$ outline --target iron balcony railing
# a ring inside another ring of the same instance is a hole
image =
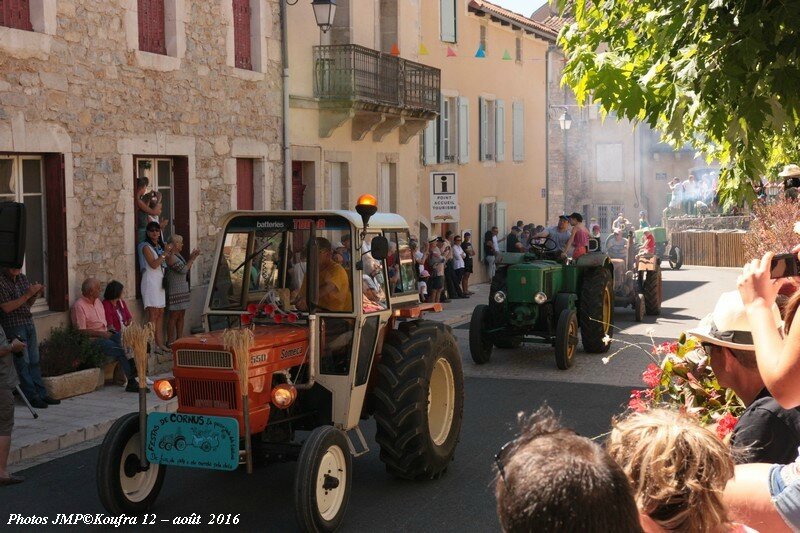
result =
[[[322,100],[350,100],[390,106],[417,111],[439,113],[440,107],[440,70],[364,47],[350,44],[346,45],[314,46],[314,96]]]

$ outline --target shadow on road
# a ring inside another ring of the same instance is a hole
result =
[[[662,282],[662,289],[663,299],[666,300],[685,294],[708,284],[706,281],[684,280],[672,280],[664,279]]]

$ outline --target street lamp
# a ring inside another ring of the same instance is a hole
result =
[[[332,27],[336,9],[336,0],[312,0],[312,6],[317,24],[323,33],[325,33]]]
[[[558,119],[559,125],[563,133],[564,161],[564,189],[563,193],[564,199],[564,205],[563,209],[564,213],[568,212],[567,196],[568,192],[568,169],[567,165],[568,161],[567,134],[568,131],[571,127],[572,123],[572,119],[565,106],[563,112]]]
[[[564,132],[570,129],[572,122],[571,117],[567,111],[564,111],[562,115],[559,118],[559,123],[560,127]]]

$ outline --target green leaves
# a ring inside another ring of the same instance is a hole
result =
[[[735,204],[752,196],[751,182],[757,180],[770,168],[792,162],[800,145],[800,65],[800,2],[754,2],[747,0],[638,0],[634,1],[559,0],[562,10],[568,3],[574,11],[576,22],[562,31],[559,40],[567,56],[563,81],[573,89],[579,101],[587,103],[590,97],[606,111],[614,111],[621,117],[646,123],[660,130],[666,141],[679,146],[687,143],[725,165],[720,187],[723,199]]]

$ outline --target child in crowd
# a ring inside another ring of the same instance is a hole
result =
[[[420,302],[423,303],[427,301],[428,297],[428,287],[427,283],[430,277],[429,273],[424,267],[420,266],[420,277],[418,285],[419,289],[419,294]]]

